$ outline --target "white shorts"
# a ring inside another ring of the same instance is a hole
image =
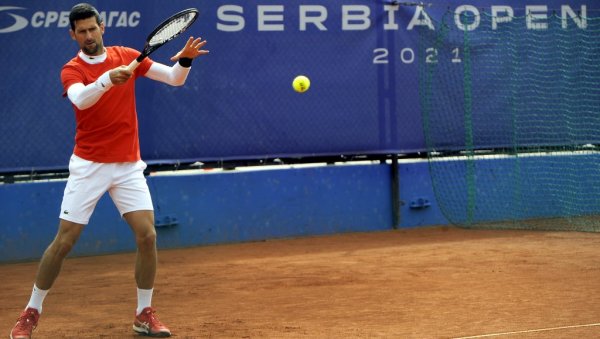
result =
[[[108,191],[121,216],[126,213],[141,210],[153,210],[152,199],[143,172],[147,165],[142,161],[122,163],[97,163],[83,159],[73,154],[70,159],[68,180],[65,189],[59,218],[81,224],[87,224],[99,199]]]

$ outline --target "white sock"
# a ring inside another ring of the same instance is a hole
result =
[[[34,284],[31,296],[29,302],[26,307],[27,308],[32,308],[37,309],[40,314],[42,313],[42,306],[44,299],[46,296],[49,290],[42,290],[40,289]]]
[[[153,293],[153,289],[142,289],[138,288],[137,290],[138,304],[136,312],[136,316],[140,314],[144,308],[149,307],[151,306],[151,302]]]

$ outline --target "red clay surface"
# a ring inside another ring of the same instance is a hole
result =
[[[600,233],[509,231],[479,231],[450,228],[423,228],[419,229],[369,233],[351,234],[159,251],[159,271],[153,302],[162,321],[169,326],[175,338],[451,338],[505,333],[492,338],[600,338]],[[133,272],[134,254],[67,259],[60,276],[46,299],[42,316],[33,338],[138,338],[131,329],[136,300]],[[6,338],[20,311],[28,301],[37,263],[0,264],[0,329]]]

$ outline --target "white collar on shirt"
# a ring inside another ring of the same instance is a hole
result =
[[[106,49],[104,49],[104,51],[101,55],[95,56],[91,56],[87,55],[82,51],[79,52],[79,57],[86,62],[90,64],[96,64],[101,63],[105,61],[107,57]]]

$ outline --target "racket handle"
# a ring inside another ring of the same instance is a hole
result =
[[[134,59],[127,67],[128,70],[132,72],[140,65],[140,62],[137,61],[137,59]]]

